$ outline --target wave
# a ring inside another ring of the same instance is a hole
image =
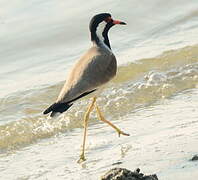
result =
[[[198,45],[190,46],[181,49],[168,51],[157,57],[153,58],[139,60],[134,63],[129,63],[126,65],[119,67],[117,76],[102,93],[100,97],[98,97],[98,103],[107,118],[111,120],[115,120],[138,109],[143,108],[161,100],[172,96],[185,90],[198,87]],[[73,129],[82,127],[82,120],[83,114],[89,102],[88,99],[84,99],[73,106],[69,111],[54,119],[50,119],[42,115],[42,111],[55,100],[63,84],[63,81],[52,86],[48,86],[38,89],[34,89],[16,93],[0,99],[1,104],[0,107],[0,152],[5,152],[18,149],[41,139],[47,138]],[[96,123],[98,122],[94,112],[91,119],[91,123]]]

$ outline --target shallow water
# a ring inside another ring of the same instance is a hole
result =
[[[76,128],[57,134],[53,137],[41,140],[36,143],[27,146],[19,150],[1,154],[0,162],[1,176],[4,179],[91,179],[96,179],[108,169],[118,166],[133,169],[140,167],[146,173],[157,173],[159,178],[163,180],[170,179],[170,180],[179,179],[192,179],[198,175],[197,169],[198,163],[189,161],[192,155],[197,153],[197,145],[198,135],[197,131],[198,125],[197,113],[198,97],[198,93],[197,89],[190,89],[169,98],[163,99],[146,107],[137,110],[116,118],[111,121],[132,135],[129,137],[122,137],[118,138],[117,134],[109,127],[104,124],[94,124],[89,127],[89,133],[87,144],[87,161],[81,165],[76,163],[80,150],[80,143],[82,139],[82,128]],[[121,165],[112,165],[120,161]]]
[[[198,4],[196,0],[187,1],[181,0],[175,0],[167,3],[161,0],[147,1],[107,1],[104,8],[104,2],[98,1],[88,1],[81,7],[81,1],[76,2],[30,1],[16,0],[11,4],[4,0],[0,0],[0,5],[4,8],[0,15],[0,64],[2,68],[0,74],[0,178],[6,179],[96,179],[106,170],[112,167],[115,162],[122,161],[121,167],[132,169],[139,167],[146,173],[157,173],[161,179],[190,179],[198,175],[195,169],[198,164],[187,161],[193,155],[197,153],[197,142],[198,135],[196,131],[198,124],[197,102],[198,98],[198,47],[197,43],[198,25]],[[90,100],[84,99],[76,104],[68,111],[57,118],[51,119],[42,115],[42,111],[55,100],[63,84],[69,70],[83,52],[89,47],[88,22],[93,14],[104,11],[111,12],[114,17],[127,22],[127,26],[114,27],[110,33],[112,48],[117,58],[119,67],[117,76],[104,90],[98,99],[98,103],[107,118],[132,135],[131,136],[118,138],[113,130],[97,120],[95,113],[91,115],[87,147],[87,162],[80,166],[76,162],[79,155],[83,129],[82,116]]]

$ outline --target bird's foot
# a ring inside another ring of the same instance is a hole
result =
[[[129,136],[131,135],[120,130],[117,130],[118,134],[119,138],[121,136],[119,135]]]
[[[86,161],[84,154],[81,154],[80,157],[80,159],[76,162],[80,164],[81,163],[85,161]]]

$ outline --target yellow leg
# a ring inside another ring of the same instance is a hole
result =
[[[128,136],[130,135],[122,131],[112,123],[104,118],[104,117],[97,104],[95,102],[95,105],[98,117],[100,120],[106,123],[116,130],[119,136],[120,136],[120,134],[127,136]]]
[[[80,156],[80,160],[79,158],[78,163],[80,163],[86,160],[85,157],[84,153],[85,151],[85,143],[86,139],[87,129],[88,124],[89,116],[94,107],[95,101],[96,101],[96,97],[94,97],[91,104],[90,105],[87,110],[84,116],[84,132],[83,141],[82,152]]]

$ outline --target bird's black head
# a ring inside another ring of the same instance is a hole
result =
[[[111,18],[111,14],[107,13],[100,13],[102,14],[98,14],[94,16],[91,20],[89,25],[90,31],[96,30],[96,29],[101,22],[105,21],[105,19]]]
[[[125,25],[127,24],[121,21],[115,20],[112,19],[111,14],[107,13],[100,13],[102,14],[98,14],[93,17],[90,22],[89,27],[91,34],[91,40],[97,42],[95,43],[99,43],[99,41],[103,41],[110,49],[110,45],[108,37],[108,32],[111,27],[117,24]]]

